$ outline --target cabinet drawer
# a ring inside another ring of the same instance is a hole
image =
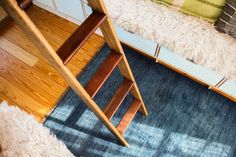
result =
[[[81,1],[79,0],[72,0],[68,1],[62,0],[55,0],[55,5],[56,3],[57,10],[75,19],[80,21],[84,21],[84,17],[82,8]]]
[[[37,5],[38,3],[41,4],[42,4],[47,7],[54,9],[56,9],[55,5],[54,5],[52,0],[33,0],[33,3]]]
[[[117,33],[120,40],[125,43],[146,53],[148,55],[154,57],[156,49],[157,44],[156,43],[149,40],[144,39],[139,36],[126,31],[120,27],[119,26],[115,26],[116,30]]]
[[[227,93],[235,97],[236,97],[236,82],[234,81],[228,80],[220,86],[219,89],[225,92],[226,93]]]
[[[223,76],[222,76],[215,72],[204,67],[200,65],[195,64],[189,61],[183,57],[175,53],[174,53],[163,47],[161,47],[159,56],[158,57],[159,59],[164,61],[173,66],[199,79],[212,86],[214,86],[220,81],[223,79]]]

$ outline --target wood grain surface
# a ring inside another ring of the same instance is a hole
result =
[[[68,86],[62,77],[57,73],[55,69],[50,66],[45,58],[41,55],[39,51],[32,43],[29,39],[23,32],[14,22],[10,21],[4,28],[0,30],[0,36],[10,42],[27,52],[38,59],[37,63],[31,67],[4,49],[0,48],[0,101],[8,101],[11,105],[15,105],[35,116],[38,121],[43,121],[45,117],[49,114],[64,93],[68,88]],[[78,26],[59,17],[35,6],[31,6],[27,11],[27,13],[54,49],[57,50],[64,42],[75,30]],[[104,39],[97,35],[92,35],[91,37],[67,65],[68,68],[72,71],[73,75],[78,75],[87,64],[100,49],[104,44]]]

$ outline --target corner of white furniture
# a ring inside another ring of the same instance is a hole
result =
[[[62,0],[33,0],[34,5],[35,5],[61,17],[76,24],[80,24],[84,21],[85,17],[84,12],[83,14],[82,4],[80,0],[71,0],[69,4],[68,1]],[[74,3],[76,4],[73,4]]]
[[[222,84],[219,88],[220,90],[228,94],[232,97],[234,97],[236,101],[236,82],[231,80],[228,80]]]
[[[145,53],[146,54],[151,57],[155,57],[155,55],[157,47],[157,43],[153,42],[154,41],[147,40],[137,35],[124,30],[124,29],[119,26],[115,25],[116,31],[120,40],[124,43],[141,51]]]
[[[168,48],[161,47],[160,50],[159,57],[158,55],[158,60],[162,61],[168,64],[177,68],[185,73],[190,76],[206,84],[210,87],[212,86],[216,86],[224,77],[215,72],[200,65],[195,64],[181,56],[167,49]]]

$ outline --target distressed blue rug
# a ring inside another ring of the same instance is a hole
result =
[[[45,122],[44,125],[51,129],[60,140],[61,138],[75,156],[97,157],[101,156],[150,157],[152,156],[157,157],[236,157],[236,104],[187,78],[134,52],[134,50],[124,47],[129,62],[150,115],[146,117],[138,113],[124,135],[131,146],[128,148],[121,146],[117,140],[103,125],[72,90],[68,91],[55,109]],[[112,96],[122,79],[118,70],[116,69],[95,98],[95,101],[103,108]],[[81,75],[78,80],[85,84],[105,57],[110,51],[106,45],[100,53],[91,63]],[[116,125],[132,100],[130,94],[125,100],[118,112],[112,120]]]

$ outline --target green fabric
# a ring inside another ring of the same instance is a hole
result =
[[[211,22],[216,22],[225,4],[226,0],[153,0],[154,2],[163,4],[170,7],[175,8],[179,10],[184,13],[195,16],[197,16]]]

